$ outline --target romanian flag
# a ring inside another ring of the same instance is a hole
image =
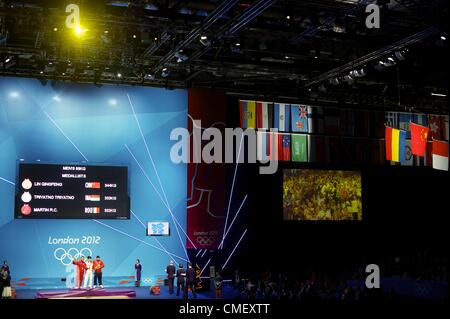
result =
[[[256,126],[256,102],[254,101],[247,101],[241,100],[239,101],[240,111],[240,124],[242,128],[255,128]]]
[[[424,126],[413,123],[410,124],[411,136],[411,146],[412,154],[415,155],[420,156],[424,156],[427,143],[427,139],[429,131],[429,128]]]
[[[386,158],[386,160],[390,160],[396,162],[400,162],[405,156],[404,152],[405,150],[405,143],[406,133],[405,131],[396,129],[386,126],[385,131]]]

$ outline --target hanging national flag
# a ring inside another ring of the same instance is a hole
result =
[[[398,127],[399,123],[399,113],[395,112],[386,112],[385,115],[385,125],[391,127],[395,128]]]
[[[426,166],[431,167],[432,165],[432,143],[431,141],[427,141],[425,149],[424,156],[423,157],[419,156],[415,156],[414,163],[415,166]]]
[[[271,151],[276,152],[278,146],[278,142],[275,136],[274,132],[271,132],[257,131],[257,160],[265,162],[271,159]]]
[[[290,131],[290,106],[289,104],[279,103],[275,103],[274,106],[274,128],[282,132],[286,132]]]
[[[427,139],[429,131],[427,127],[413,123],[412,122],[410,126],[411,134],[411,150],[413,155],[422,156],[424,156],[426,147]]]
[[[413,120],[413,114],[409,113],[399,113],[399,121],[398,128],[401,130],[405,131],[406,136],[409,140],[410,136],[410,124]]]
[[[295,162],[307,162],[308,160],[307,138],[307,135],[297,134],[292,134],[291,137],[291,145],[292,161]]]
[[[291,138],[290,134],[288,134],[276,133],[276,139],[278,151],[277,154],[275,154],[273,158],[278,160],[281,161],[290,161],[291,157]]]
[[[401,161],[401,165],[404,166],[413,166],[414,162],[414,158],[412,152],[411,144],[411,140],[405,140],[404,149],[404,156]]]
[[[427,117],[429,117],[425,114],[413,114],[413,122],[420,125],[425,126],[427,126],[428,120],[427,122]]]
[[[449,141],[449,117],[450,116],[447,115],[443,116],[443,140]]]
[[[448,159],[449,155],[448,142],[442,141],[433,141],[432,144],[432,156],[433,168],[435,169],[448,171]]]
[[[312,127],[312,111],[310,106],[300,105],[291,105],[291,117],[292,131],[295,132],[309,132],[310,128],[311,125]]]
[[[257,101],[256,104],[257,124],[257,128],[260,129],[265,129],[269,130],[272,126],[273,120],[273,104],[268,102],[261,102]]]
[[[255,101],[249,101],[241,100],[239,101],[240,107],[240,124],[242,128],[255,128],[256,124],[256,105]]]
[[[439,115],[428,115],[428,119],[429,135],[428,135],[431,140],[436,139],[436,140],[440,140],[442,139],[443,127],[443,118]]]
[[[396,162],[400,162],[404,158],[405,144],[405,139],[406,133],[405,131],[396,129],[386,126],[385,131],[386,158],[386,160],[390,160]]]

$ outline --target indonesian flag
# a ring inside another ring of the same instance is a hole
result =
[[[432,148],[432,156],[433,168],[435,169],[448,171],[448,159],[449,155],[448,142],[440,141],[433,141]]]
[[[426,146],[429,129],[427,127],[413,123],[410,124],[411,136],[411,146],[412,154],[415,155],[424,157]]]
[[[85,195],[85,200],[88,201],[100,201],[100,195]]]

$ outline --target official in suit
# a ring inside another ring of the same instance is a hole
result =
[[[169,294],[173,294],[174,292],[174,281],[176,270],[175,266],[173,261],[170,261],[169,265],[166,267],[166,271],[168,279],[169,289]]]
[[[177,296],[179,296],[180,292],[180,288],[182,292],[183,293],[183,297],[185,297],[186,293],[185,289],[186,273],[185,269],[184,269],[182,264],[179,264],[179,269],[178,269],[176,274],[177,280]]]
[[[188,268],[186,272],[186,298],[188,297],[188,293],[189,289],[190,288],[192,292],[195,299],[197,298],[197,296],[195,290],[195,280],[196,276],[195,271],[191,264],[189,262],[188,267]]]

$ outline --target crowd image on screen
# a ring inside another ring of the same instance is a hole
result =
[[[287,220],[362,220],[361,184],[361,178],[359,172],[345,171],[332,171],[292,169],[284,171],[283,194],[284,218]]]

